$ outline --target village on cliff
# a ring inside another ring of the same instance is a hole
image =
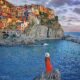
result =
[[[24,32],[24,30],[28,28],[28,27],[32,25],[32,26],[36,23],[34,21],[36,20],[31,21],[33,20],[30,19],[34,17],[34,19],[38,19],[41,20],[39,21],[44,20],[40,23],[43,24],[45,23],[43,21],[51,19],[55,18],[54,17],[54,11],[41,5],[37,5],[33,4],[31,5],[17,6],[14,5],[5,0],[0,0],[0,29],[7,29],[18,30]]]
[[[53,9],[48,8],[42,5],[33,4],[29,5],[18,6],[14,5],[6,0],[0,0],[0,40],[1,38],[0,43],[4,44],[2,43],[5,43],[4,40],[8,40],[6,41],[11,42],[10,39],[12,39],[12,40],[16,37],[22,38],[20,37],[23,36],[22,39],[25,37],[25,38],[28,37],[32,37],[34,39],[38,39],[36,40],[49,38],[54,39],[63,37],[64,33],[64,32],[58,20],[58,15],[57,17]],[[12,42],[14,42],[13,40]]]

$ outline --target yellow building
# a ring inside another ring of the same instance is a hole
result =
[[[39,10],[37,6],[37,5],[32,4],[31,7],[31,11],[34,15],[39,16]]]
[[[4,1],[2,0],[0,0],[0,5],[3,5],[4,3]]]

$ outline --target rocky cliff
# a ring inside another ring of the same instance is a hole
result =
[[[36,19],[35,17],[34,24],[32,27],[29,27],[29,31],[27,31],[27,36],[29,36],[33,37],[33,38],[38,40],[49,39],[60,39],[64,36],[64,32],[60,24],[59,23],[58,18],[57,21],[55,17],[54,20],[52,17],[53,20],[50,19],[49,21],[49,19],[44,22],[43,23],[42,25],[42,21],[41,23],[40,19]]]
[[[62,28],[61,27],[60,25],[59,28],[54,29],[56,28],[49,28],[48,30],[48,26],[40,25],[36,25],[32,27],[30,31],[29,36],[33,37],[33,38],[38,40],[49,39],[59,39],[63,37],[64,33]]]

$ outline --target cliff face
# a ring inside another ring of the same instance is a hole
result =
[[[34,26],[30,29],[30,31],[29,36],[33,37],[33,38],[38,40],[49,39],[59,39],[63,37],[64,33],[63,29],[62,29],[60,25],[59,28],[53,29],[55,28],[49,28],[48,26],[40,25],[39,24]],[[57,24],[56,23],[56,25],[57,25]]]
[[[31,36],[35,39],[46,39],[47,37],[47,32],[48,28],[45,26],[40,25],[36,25],[32,27],[30,31],[29,36]]]
[[[27,31],[27,36],[30,36],[33,37],[34,39],[37,39],[37,40],[43,40],[43,39],[61,39],[64,36],[64,32],[58,20],[58,16],[54,16],[54,18],[46,19],[41,17],[40,18],[36,18],[37,17],[31,16],[31,18],[30,21],[32,21],[33,24],[33,26],[29,27],[28,31]],[[33,17],[34,17],[34,18]],[[31,23],[31,22],[30,23]]]

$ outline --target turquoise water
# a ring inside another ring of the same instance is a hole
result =
[[[50,52],[51,58],[51,62],[53,66],[55,69],[59,69],[61,73],[61,76],[62,80],[80,80],[80,44],[75,43],[68,41],[56,40],[52,41],[54,40],[45,40],[47,41],[37,42],[37,43],[33,45],[23,46],[15,46],[11,47],[7,46],[0,46],[0,80],[33,80],[34,77],[38,75],[44,71],[45,71],[44,59],[45,53],[46,52]],[[42,44],[46,43],[49,45],[44,45]]]

